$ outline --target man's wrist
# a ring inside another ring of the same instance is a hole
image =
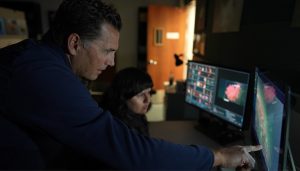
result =
[[[221,151],[215,150],[213,151],[214,157],[214,162],[213,167],[221,166],[223,163],[223,158],[221,153],[219,152]]]

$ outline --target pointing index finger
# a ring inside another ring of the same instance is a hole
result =
[[[244,147],[245,151],[250,152],[258,151],[262,149],[262,145],[258,145],[254,146],[246,146]]]

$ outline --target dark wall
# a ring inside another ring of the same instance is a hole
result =
[[[254,67],[257,66],[272,70],[277,74],[280,79],[284,79],[287,83],[291,85],[294,90],[299,92],[300,88],[300,64],[299,60],[300,54],[300,43],[298,43],[300,39],[300,27],[292,27],[291,25],[294,11],[295,0],[244,0],[242,15],[239,32],[212,33],[213,17],[214,1],[208,0],[206,3],[207,12],[206,13],[206,25],[205,29],[206,35],[206,46],[204,59],[211,62],[221,64],[227,66],[242,67],[250,71],[254,71]]]

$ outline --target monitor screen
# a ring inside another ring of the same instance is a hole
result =
[[[247,98],[248,86],[250,75],[249,73],[232,69],[217,66],[213,65],[189,61],[188,64],[188,68],[186,84],[186,92],[185,101],[190,104],[194,105],[223,120],[230,123],[235,126],[242,128],[243,126],[246,103]]]
[[[254,98],[253,105],[253,113],[252,132],[254,137],[255,143],[263,145],[263,150],[259,153],[261,164],[260,170],[272,171],[276,171],[283,170],[283,161],[285,152],[286,140],[286,111],[285,107],[286,101],[286,90],[282,88],[277,85],[266,75],[256,69],[255,76]]]

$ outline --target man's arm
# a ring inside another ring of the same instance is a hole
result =
[[[60,143],[91,157],[95,158],[116,168],[123,169],[189,169],[210,170],[213,164],[213,153],[210,149],[199,146],[189,146],[170,143],[162,140],[151,138],[136,134],[130,130],[121,122],[113,117],[110,113],[99,108],[86,89],[77,78],[73,75],[72,71],[67,69],[64,65],[54,64],[42,60],[29,66],[24,63],[19,64],[20,68],[16,69],[9,94],[9,109],[15,114],[14,118],[26,125],[32,129],[37,129]]]

